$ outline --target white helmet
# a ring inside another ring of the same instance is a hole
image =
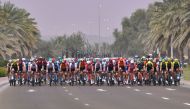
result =
[[[22,61],[25,61],[27,59],[23,58],[22,57]]]
[[[131,60],[131,63],[134,63],[134,60]]]
[[[87,60],[87,64],[90,64],[92,62],[88,61]]]

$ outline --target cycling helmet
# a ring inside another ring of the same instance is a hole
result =
[[[171,58],[168,58],[168,61],[171,62]]]
[[[165,62],[165,59],[162,59],[162,62]]]
[[[175,57],[174,62],[178,62],[178,59],[176,58]]]
[[[131,60],[130,63],[134,63],[134,60]]]

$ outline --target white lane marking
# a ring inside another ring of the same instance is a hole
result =
[[[62,87],[65,89],[67,87]]]
[[[74,98],[74,100],[79,100],[79,98]]]
[[[135,89],[133,90],[139,92],[140,90],[139,89]]]
[[[108,90],[101,89],[97,89],[97,91],[104,92]]]
[[[183,103],[186,105],[190,106],[190,103]]]
[[[68,92],[68,90],[65,90],[63,91]]]
[[[70,93],[67,95],[72,95],[72,93]]]
[[[28,92],[35,92],[35,90],[33,89],[29,89]]]
[[[130,88],[128,89],[132,88],[128,86],[127,88]]]
[[[85,106],[89,106],[89,104],[84,104]]]
[[[0,92],[2,92],[7,88],[9,87],[9,84],[5,85],[4,84],[1,88],[0,86]]]
[[[152,95],[152,93],[145,93],[148,95]]]
[[[165,100],[169,100],[169,98],[165,97],[160,97]]]
[[[171,91],[175,91],[176,89],[169,88],[165,88],[166,90]]]

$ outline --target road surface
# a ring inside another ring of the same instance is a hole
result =
[[[21,86],[11,87],[7,84],[0,87],[0,109],[190,109],[190,88],[186,88],[181,86],[174,87],[176,86],[169,87],[157,86],[156,87],[152,86],[151,87],[145,86],[134,86],[136,87],[122,86],[118,87],[118,86],[111,87],[107,86],[62,86],[40,86],[42,87],[36,86],[35,87],[29,86]]]

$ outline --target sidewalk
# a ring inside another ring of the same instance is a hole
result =
[[[182,78],[181,83],[185,85],[189,85],[190,87],[190,81],[184,80]]]
[[[4,84],[8,83],[8,78],[6,77],[0,77],[0,86]]]

